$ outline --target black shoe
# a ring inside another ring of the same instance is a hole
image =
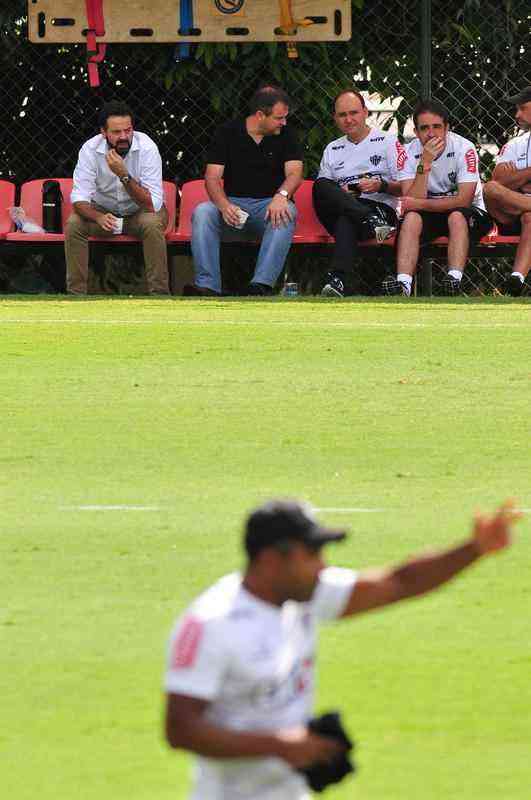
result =
[[[382,283],[382,291],[384,295],[395,295],[410,296],[404,283],[400,281],[395,277],[387,277]]]
[[[321,291],[321,296],[326,297],[330,297],[343,298],[345,294],[345,289],[343,280],[337,273],[329,272],[326,277],[326,282]]]
[[[461,282],[451,276],[447,275],[441,282],[441,291],[444,296],[457,296],[461,295]]]
[[[182,292],[183,296],[194,297],[220,297],[222,294],[218,293],[211,289],[206,287],[199,287],[194,284],[188,284],[183,287]]]
[[[271,286],[264,284],[260,283],[250,282],[246,289],[242,294],[244,296],[270,296],[273,294],[273,290]]]
[[[510,275],[507,279],[504,286],[504,293],[511,296],[515,297],[519,297],[522,293],[524,288],[524,282],[521,281],[520,278],[515,275]]]

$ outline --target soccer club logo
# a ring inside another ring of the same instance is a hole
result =
[[[236,13],[241,10],[246,0],[215,0],[215,5],[218,10],[223,14],[232,14]]]
[[[447,173],[448,175],[448,179],[449,183],[453,186],[456,185],[457,181],[457,173],[456,171],[452,171]]]
[[[373,164],[376,168],[382,159],[382,156],[378,155],[371,155],[369,161],[370,159],[371,164]]]

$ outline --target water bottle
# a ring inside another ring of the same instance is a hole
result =
[[[298,284],[295,282],[285,282],[282,292],[283,296],[288,298],[297,297],[299,293],[298,290]]]

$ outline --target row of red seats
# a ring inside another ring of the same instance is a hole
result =
[[[188,244],[191,238],[191,216],[196,205],[208,199],[203,180],[194,180],[184,184],[179,193],[180,197],[178,218],[176,213],[177,205],[177,190],[172,182],[164,181],[164,194],[169,216],[169,221],[166,236],[167,244]],[[294,197],[298,212],[296,229],[293,240],[294,244],[326,244],[334,241],[320,223],[315,213],[312,202],[312,192],[313,180],[304,180]],[[15,231],[7,209],[15,204],[16,186],[9,182],[0,180],[0,238],[9,242],[28,242],[40,243],[64,241],[64,234],[47,233],[43,234],[29,234]],[[25,210],[27,217],[42,225],[42,185],[45,179],[38,179],[24,183],[21,187],[19,205]],[[62,211],[63,227],[72,210],[70,199],[72,188],[72,178],[58,178],[63,196]],[[482,246],[493,247],[497,244],[518,244],[518,237],[500,236],[495,226],[480,242]],[[105,242],[116,243],[136,242],[133,236],[116,235],[110,239],[106,238]],[[447,239],[443,237],[435,241],[441,245],[447,244]],[[365,246],[377,245],[375,239],[364,243]],[[391,247],[394,242],[391,237],[384,244]]]

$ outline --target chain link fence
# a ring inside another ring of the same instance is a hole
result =
[[[497,149],[514,131],[513,110],[501,100],[531,81],[529,62],[529,8],[527,0],[434,0],[431,4],[431,39],[427,20],[428,0],[353,0],[353,33],[351,43],[298,45],[299,59],[289,60],[284,44],[268,43],[193,45],[189,58],[181,59],[178,45],[109,45],[104,63],[100,66],[101,88],[95,92],[88,85],[84,45],[34,45],[27,40],[26,0],[0,3],[1,63],[3,91],[0,177],[21,183],[32,178],[71,176],[81,144],[96,132],[97,113],[103,102],[112,98],[126,101],[136,114],[136,127],[149,133],[160,147],[165,178],[180,183],[202,175],[205,151],[216,126],[225,120],[245,113],[248,97],[261,82],[281,83],[293,99],[292,122],[304,143],[306,177],[314,178],[324,145],[337,135],[331,115],[332,99],[340,88],[354,84],[367,95],[372,114],[370,124],[394,129],[406,140],[413,135],[410,114],[418,95],[431,93],[450,108],[452,128],[478,144],[484,178],[488,178]],[[299,252],[290,254],[290,269],[310,291],[316,290],[329,257]],[[357,269],[360,291],[373,292],[382,271],[377,258],[374,267]],[[0,288],[9,288],[22,268],[17,259],[5,257],[0,264]],[[470,288],[475,291],[495,291],[500,281],[480,264],[472,272],[481,275]],[[506,262],[498,262],[500,277],[508,270]]]

